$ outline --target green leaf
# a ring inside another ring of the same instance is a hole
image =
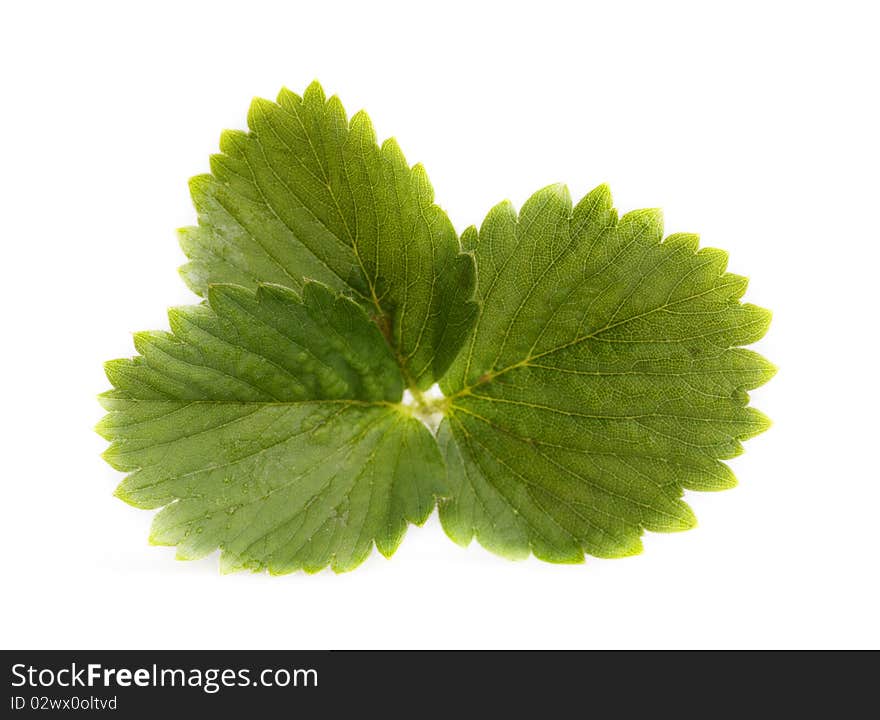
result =
[[[112,443],[104,456],[113,467],[129,473],[116,494],[135,507],[164,508],[154,519],[151,541],[157,544],[178,546],[179,558],[198,558],[220,547],[224,570],[251,569],[282,573],[303,569],[311,573],[329,565],[339,572],[361,564],[374,544],[387,557],[398,547],[408,522],[420,524],[430,515],[444,486],[445,471],[438,447],[428,430],[399,403],[403,387],[400,371],[386,342],[363,308],[316,282],[302,286],[302,299],[285,287],[261,284],[254,291],[235,285],[212,285],[205,305],[170,310],[171,332],[138,333],[135,338],[137,358],[107,362],[106,372],[114,388],[100,398],[108,412],[98,429]]]
[[[673,531],[693,527],[694,515],[681,498],[683,489],[711,490],[729,487],[736,481],[723,460],[741,453],[741,441],[766,429],[768,420],[748,405],[747,391],[768,381],[775,369],[759,355],[739,347],[758,340],[769,326],[770,312],[740,301],[747,279],[725,272],[727,254],[713,249],[700,249],[695,235],[677,234],[663,239],[660,211],[642,210],[618,218],[606,186],[597,187],[574,207],[565,186],[551,186],[530,197],[518,215],[508,202],[494,207],[479,230],[468,229],[461,242],[475,254],[480,312],[468,343],[440,384],[447,397],[447,414],[438,436],[449,472],[450,496],[439,505],[442,524],[452,539],[463,545],[475,538],[491,551],[515,558],[529,554],[554,562],[580,562],[585,554],[614,558],[640,552],[642,530]]]
[[[410,168],[394,139],[378,145],[370,119],[361,111],[348,120],[337,97],[327,100],[319,84],[313,83],[301,97],[285,89],[274,102],[255,98],[248,114],[249,132],[227,131],[221,137],[220,154],[211,157],[211,174],[192,178],[191,193],[199,215],[199,225],[181,230],[181,245],[191,261],[180,270],[193,291],[204,296],[210,283],[233,283],[252,288],[267,281],[299,290],[307,279],[315,279],[360,301],[388,338],[408,385],[421,391],[442,377],[470,330],[476,309],[471,299],[475,274],[470,256],[461,254],[456,234],[446,214],[433,203],[433,190],[421,165]]]
[[[764,336],[770,312],[741,301],[747,279],[726,272],[725,252],[700,248],[694,234],[663,235],[660,212],[643,209],[618,218],[607,187],[601,185],[574,206],[564,185],[539,190],[517,213],[508,202],[492,208],[479,230],[469,227],[459,240],[419,164],[410,168],[393,139],[378,146],[370,121],[362,111],[348,121],[340,102],[313,83],[301,97],[283,89],[276,103],[255,99],[248,117],[249,132],[225,132],[208,174],[190,181],[199,225],[181,230],[181,244],[190,261],[181,274],[204,303],[169,311],[171,331],[135,334],[136,357],[106,364],[113,389],[100,396],[108,412],[97,430],[112,442],[104,457],[126,475],[116,495],[139,508],[159,508],[150,538],[154,543],[177,546],[179,558],[198,558],[219,548],[223,570],[349,570],[364,561],[374,545],[387,557],[398,547],[409,523],[422,524],[439,503],[442,526],[454,541],[465,546],[473,540],[504,556],[580,563],[585,554],[614,558],[640,552],[643,531],[678,531],[694,526],[694,515],[681,498],[685,490],[724,490],[737,482],[724,461],[742,452],[741,441],[766,429],[769,420],[749,406],[748,392],[773,377],[773,364],[743,347]],[[425,392],[437,381],[444,396]]]

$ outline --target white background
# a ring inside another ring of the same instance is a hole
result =
[[[242,0],[234,3],[5,2],[0,10],[2,319],[2,453],[0,643],[3,647],[280,647],[878,647],[878,355],[879,59],[873,3],[696,2],[362,3],[266,3]],[[640,557],[567,567],[499,559],[477,546],[461,549],[446,539],[436,518],[410,532],[390,562],[374,554],[360,569],[346,575],[218,575],[216,556],[192,564],[173,560],[174,550],[146,544],[151,513],[128,507],[110,495],[121,476],[99,459],[105,444],[91,429],[102,414],[94,396],[106,388],[101,361],[132,354],[131,331],[166,327],[165,307],[195,301],[175,272],[183,260],[174,229],[194,222],[185,180],[206,169],[222,128],[242,128],[251,96],[273,97],[282,84],[300,92],[315,77],[350,110],[368,109],[381,137],[395,134],[410,161],[426,164],[438,198],[460,232],[504,197],[519,205],[533,190],[565,180],[576,197],[607,180],[620,209],[663,207],[668,231],[699,231],[704,244],[729,250],[731,270],[752,277],[747,299],[774,310],[774,325],[757,348],[780,366],[778,376],[752,398],[776,423],[732,463],[741,486],[723,494],[688,494],[701,525],[682,535],[648,535]]]

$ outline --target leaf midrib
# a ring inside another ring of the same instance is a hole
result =
[[[310,135],[307,131],[298,113],[279,105],[282,112],[296,119],[303,131],[312,152],[324,175],[324,184],[333,202],[337,215],[341,221],[350,242],[350,247],[369,289],[369,297],[365,297],[361,292],[351,286],[348,281],[327,265],[325,261],[315,253],[313,249],[300,241],[300,244],[344,283],[365,300],[371,303],[377,312],[379,317],[391,319],[377,295],[374,279],[368,272],[359,251],[359,233],[356,228],[353,233],[344,214],[319,156]],[[289,186],[278,174],[270,162],[257,133],[253,133],[268,168],[290,194],[299,199],[301,204],[309,213],[330,234],[341,240],[305,202],[302,197]],[[382,332],[383,337],[390,348],[407,386],[414,391],[418,384],[409,371],[406,358],[401,355],[399,346]],[[291,227],[279,214],[259,185],[254,174],[254,184],[265,204],[282,224],[292,233],[296,235]],[[292,156],[297,157],[284,138],[280,136],[271,123],[267,123],[275,137],[288,149]],[[414,354],[420,342],[420,337],[410,356]],[[433,240],[431,236],[432,258],[435,249]],[[378,273],[378,241],[376,267]],[[427,316],[420,333],[424,331],[424,326],[427,321]],[[374,187],[370,184],[370,192],[373,193]],[[346,128],[350,132],[350,121]],[[382,150],[378,147],[378,153],[382,155]],[[352,200],[356,203],[353,193]],[[409,258],[404,254],[405,260]]]
[[[490,371],[482,375],[483,379],[460,390],[448,397],[450,401],[463,396],[469,395],[475,388],[485,384],[512,370],[529,365],[532,361],[558,352],[595,338],[603,333],[626,324],[682,303],[687,302],[718,291],[719,287],[714,285],[699,293],[668,303],[656,307],[644,312],[607,325],[592,332],[569,341],[552,348],[533,355],[528,355],[523,359],[496,371]]]

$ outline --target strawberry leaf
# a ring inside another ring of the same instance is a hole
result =
[[[111,443],[104,457],[126,474],[116,495],[139,508],[161,508],[153,521],[152,543],[176,546],[179,558],[198,558],[219,548],[223,570],[350,570],[376,548],[387,557],[398,547],[409,523],[422,524],[438,504],[444,530],[459,545],[475,540],[500,555],[565,562],[638,553],[643,531],[677,531],[693,527],[694,515],[682,499],[685,490],[723,490],[736,482],[725,460],[740,454],[742,441],[766,429],[770,421],[750,406],[748,392],[768,381],[776,368],[745,346],[764,336],[771,313],[741,300],[747,279],[726,272],[727,254],[699,246],[694,234],[664,235],[660,212],[642,209],[619,218],[603,185],[574,205],[561,184],[540,190],[517,212],[506,202],[459,238],[437,205],[423,168],[409,166],[393,140],[379,145],[364,112],[348,120],[341,105],[314,83],[301,97],[283,89],[276,103],[255,99],[248,117],[249,132],[225,132],[210,170],[190,183],[199,225],[181,230],[181,243],[190,260],[181,273],[204,303],[169,311],[170,331],[135,334],[136,357],[106,363],[112,389],[100,397],[108,413],[97,428]]]
[[[227,570],[247,569],[284,573],[299,569],[313,572],[330,565],[337,571],[349,570],[364,560],[374,544],[387,556],[398,547],[408,522],[421,524],[433,510],[436,496],[443,490],[445,471],[436,443],[426,428],[399,404],[403,380],[383,337],[361,307],[314,282],[305,284],[301,301],[293,291],[279,286],[259,285],[256,292],[234,285],[211,286],[207,305],[174,309],[169,313],[172,332],[139,333],[136,338],[139,357],[107,363],[107,374],[115,388],[100,398],[108,412],[98,429],[112,443],[104,456],[113,467],[130,473],[117,490],[118,497],[140,508],[164,508],[154,519],[151,541],[157,544],[178,546],[178,557],[191,560],[221,548],[221,566]]]
[[[518,214],[507,202],[493,208],[480,228],[467,231],[462,241],[475,253],[480,314],[470,340],[440,385],[447,398],[447,415],[439,434],[450,476],[451,496],[440,504],[441,519],[449,536],[462,545],[476,537],[483,546],[506,556],[534,555],[555,562],[579,562],[585,553],[613,558],[640,552],[642,530],[669,531],[688,529],[695,523],[690,509],[680,498],[683,489],[708,490],[730,487],[735,480],[723,460],[741,452],[740,441],[765,430],[769,421],[749,406],[746,391],[767,382],[775,370],[765,359],[740,347],[762,337],[771,317],[766,310],[740,302],[747,280],[725,272],[727,254],[713,249],[697,250],[697,236],[680,234],[663,238],[659,211],[634,211],[618,220],[607,187],[598,187],[573,208],[565,186],[552,186],[533,195]]]
[[[455,356],[470,327],[476,308],[472,300],[474,273],[471,257],[461,254],[457,236],[446,214],[433,201],[433,190],[422,165],[409,166],[394,139],[379,146],[369,116],[360,111],[349,120],[337,97],[327,100],[319,83],[313,83],[301,97],[285,89],[280,92],[276,103],[255,98],[248,113],[249,132],[227,131],[221,136],[221,153],[211,158],[211,174],[193,177],[190,186],[200,225],[181,230],[181,245],[191,261],[180,270],[193,291],[203,296],[211,283],[234,283],[253,288],[264,281],[299,289],[308,278],[349,294],[365,306],[388,339],[409,386],[423,390],[438,380]]]

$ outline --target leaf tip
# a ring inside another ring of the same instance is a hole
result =
[[[676,532],[680,532],[690,530],[698,527],[698,520],[690,505],[680,500],[677,503],[678,513],[675,518],[673,523],[670,523],[669,531]]]
[[[200,297],[204,297],[207,290],[207,275],[204,269],[199,263],[193,262],[188,262],[178,268],[178,273],[185,284],[192,292]],[[183,252],[187,252],[185,248]]]
[[[617,547],[608,554],[600,557],[617,558],[632,557],[642,554],[644,550],[643,540],[642,539],[641,532],[635,533],[623,540],[618,547]]]
[[[658,208],[645,208],[631,211],[623,215],[620,219],[619,225],[621,229],[628,229],[635,234],[644,236],[651,242],[662,242],[664,223],[664,217],[662,209]]]
[[[375,145],[376,141],[376,133],[371,119],[367,113],[363,110],[358,110],[352,117],[349,123],[350,130],[354,136],[359,138],[364,144]]]
[[[307,87],[304,92],[303,97],[304,102],[311,103],[318,105],[324,105],[326,101],[326,95],[321,83],[315,78]]]
[[[247,115],[247,122],[248,126],[252,132],[257,133],[259,126],[263,124],[267,116],[273,113],[278,106],[271,101],[260,97],[254,97],[251,101]]]
[[[750,418],[750,427],[737,437],[738,440],[745,440],[756,436],[765,432],[771,428],[773,424],[771,419],[766,414],[754,407],[749,407],[748,410]]]
[[[480,227],[479,234],[482,235],[491,234],[494,227],[498,227],[513,226],[517,221],[517,212],[513,204],[508,198],[498,203],[489,210]]]
[[[216,180],[211,174],[203,173],[190,177],[187,182],[189,192],[194,207],[200,215],[208,210],[208,200],[211,196]]]
[[[96,397],[98,402],[104,410],[110,412],[117,409],[120,401],[120,397],[119,392],[115,389],[100,392]]]
[[[302,97],[285,86],[282,86],[276,97],[277,104],[288,109],[293,109],[302,103]]]
[[[131,368],[134,361],[126,358],[119,358],[106,361],[103,364],[103,369],[108,380],[114,388],[118,388],[124,382],[125,372]]]
[[[460,247],[463,252],[470,254],[475,250],[479,240],[479,234],[475,225],[469,225],[462,233],[460,237]]]
[[[663,239],[663,245],[668,248],[681,248],[686,250],[693,254],[697,252],[699,248],[700,235],[693,233],[673,233]]]
[[[241,154],[247,141],[247,134],[241,130],[227,129],[221,132],[219,144],[219,148],[222,153],[231,156],[236,156]]]
[[[219,571],[221,575],[230,575],[241,571],[245,568],[239,556],[224,549],[221,549],[219,560]]]
[[[392,136],[383,141],[381,148],[381,152],[392,165],[396,165],[402,168],[409,168],[406,158],[396,138]]]
[[[561,564],[572,565],[585,563],[585,550],[581,547],[576,545],[561,548],[544,544],[533,538],[529,543],[529,549],[534,557],[545,562],[556,564]],[[518,559],[517,557],[501,552],[499,554],[510,559]],[[492,552],[498,552],[493,548]]]
[[[553,183],[542,188],[529,197],[520,209],[519,216],[521,218],[528,216],[534,212],[540,213],[548,205],[553,208],[564,208],[566,212],[570,212],[572,205],[572,199],[567,185],[563,183]]]
[[[760,340],[768,331],[772,321],[773,314],[770,310],[751,303],[744,303],[741,307],[745,315],[743,326],[745,332],[739,345],[746,345]]]
[[[146,355],[146,351],[155,344],[158,339],[164,334],[159,331],[136,331],[132,333],[134,346],[138,353],[142,355]],[[171,312],[176,308],[172,308],[166,313],[171,318]]]
[[[589,192],[587,196],[592,196],[597,200],[601,201],[601,204],[611,206],[613,201],[611,189],[609,183],[602,183]]]
[[[116,498],[132,506],[137,507],[137,503],[134,498],[128,490],[126,486],[127,484],[125,480],[117,485],[112,494]],[[101,456],[113,467],[113,463],[108,458],[108,453],[113,448],[112,444]]]
[[[569,203],[571,202],[571,197],[569,189],[565,183],[559,182],[548,185],[545,189],[546,192],[555,196],[560,199]]]
[[[379,553],[386,559],[391,559],[399,547],[403,539],[403,532],[399,536],[382,539],[383,538],[377,538],[374,542],[374,544]]]
[[[105,440],[111,440],[115,434],[112,423],[110,414],[109,413],[93,426],[93,431]],[[99,403],[101,396],[99,396]]]

